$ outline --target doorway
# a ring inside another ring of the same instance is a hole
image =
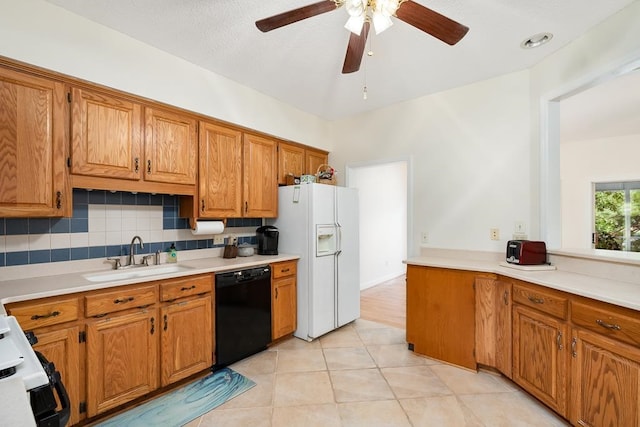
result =
[[[360,277],[360,289],[365,289],[404,275],[407,267],[401,262],[407,257],[408,221],[408,191],[409,161],[403,159],[347,166],[347,186],[359,189]]]

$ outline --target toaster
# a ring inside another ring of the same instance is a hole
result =
[[[528,265],[537,265],[546,264],[546,244],[542,241],[518,240],[511,240],[507,242],[506,255],[506,261],[511,264]]]

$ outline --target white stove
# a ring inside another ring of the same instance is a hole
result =
[[[10,378],[16,375],[21,377],[27,391],[43,386],[49,383],[49,379],[35,353],[14,316],[0,316],[0,381]]]
[[[10,417],[11,421],[8,425],[34,425],[38,427],[64,427],[68,422],[70,414],[70,403],[68,395],[61,380],[59,372],[55,370],[54,364],[50,362],[41,354],[33,349],[31,345],[37,343],[37,339],[32,333],[28,339],[20,327],[15,317],[0,315],[0,385],[5,391],[17,393],[15,395],[7,396],[3,406],[3,418]],[[23,385],[26,398],[18,396],[17,392]],[[54,390],[58,397],[60,406],[54,397]],[[9,398],[20,398],[13,400]]]

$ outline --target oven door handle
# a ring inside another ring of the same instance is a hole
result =
[[[53,386],[58,396],[61,407],[60,411],[56,412],[60,426],[67,426],[70,416],[70,400],[67,392],[61,379],[60,373],[55,369],[55,365],[49,361],[38,351],[34,351],[40,363],[45,367],[45,371],[48,375],[50,384]]]

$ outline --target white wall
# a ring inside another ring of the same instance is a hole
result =
[[[360,261],[360,286],[362,290],[399,276],[405,273],[405,266],[402,262],[407,256],[407,161],[402,161],[350,168],[349,176],[349,186],[359,190],[359,211]]]
[[[429,247],[478,250],[502,251],[514,228],[514,221],[523,221],[528,224],[531,200],[529,193],[529,85],[528,72],[523,71],[409,101],[333,123],[332,132],[335,147],[330,157],[333,166],[342,171],[346,163],[412,156],[413,162],[413,209],[410,215],[413,219],[413,233],[409,255],[417,255],[419,251],[419,235],[423,230],[429,233]],[[501,230],[501,241],[489,240],[489,229],[495,227]]]
[[[0,55],[176,106],[277,136],[328,150],[332,148],[327,137],[327,125],[325,121],[232,81],[103,26],[95,23],[42,0],[0,0]]]
[[[592,247],[590,233],[593,228],[593,183],[604,182],[635,181],[640,179],[640,135],[629,135],[622,137],[581,141],[562,142],[560,146],[560,165],[562,204],[562,247],[567,248],[587,249]]]
[[[531,144],[530,161],[532,173],[531,186],[533,228],[540,229],[541,237],[548,241],[561,242],[563,224],[561,220],[560,179],[560,156],[558,118],[559,110],[555,102],[550,103],[546,102],[611,74],[615,69],[640,59],[640,1],[636,1],[589,31],[581,37],[545,59],[530,69],[531,83]],[[550,108],[557,121],[548,121],[545,106]],[[548,132],[546,128],[552,128],[554,132]]]

